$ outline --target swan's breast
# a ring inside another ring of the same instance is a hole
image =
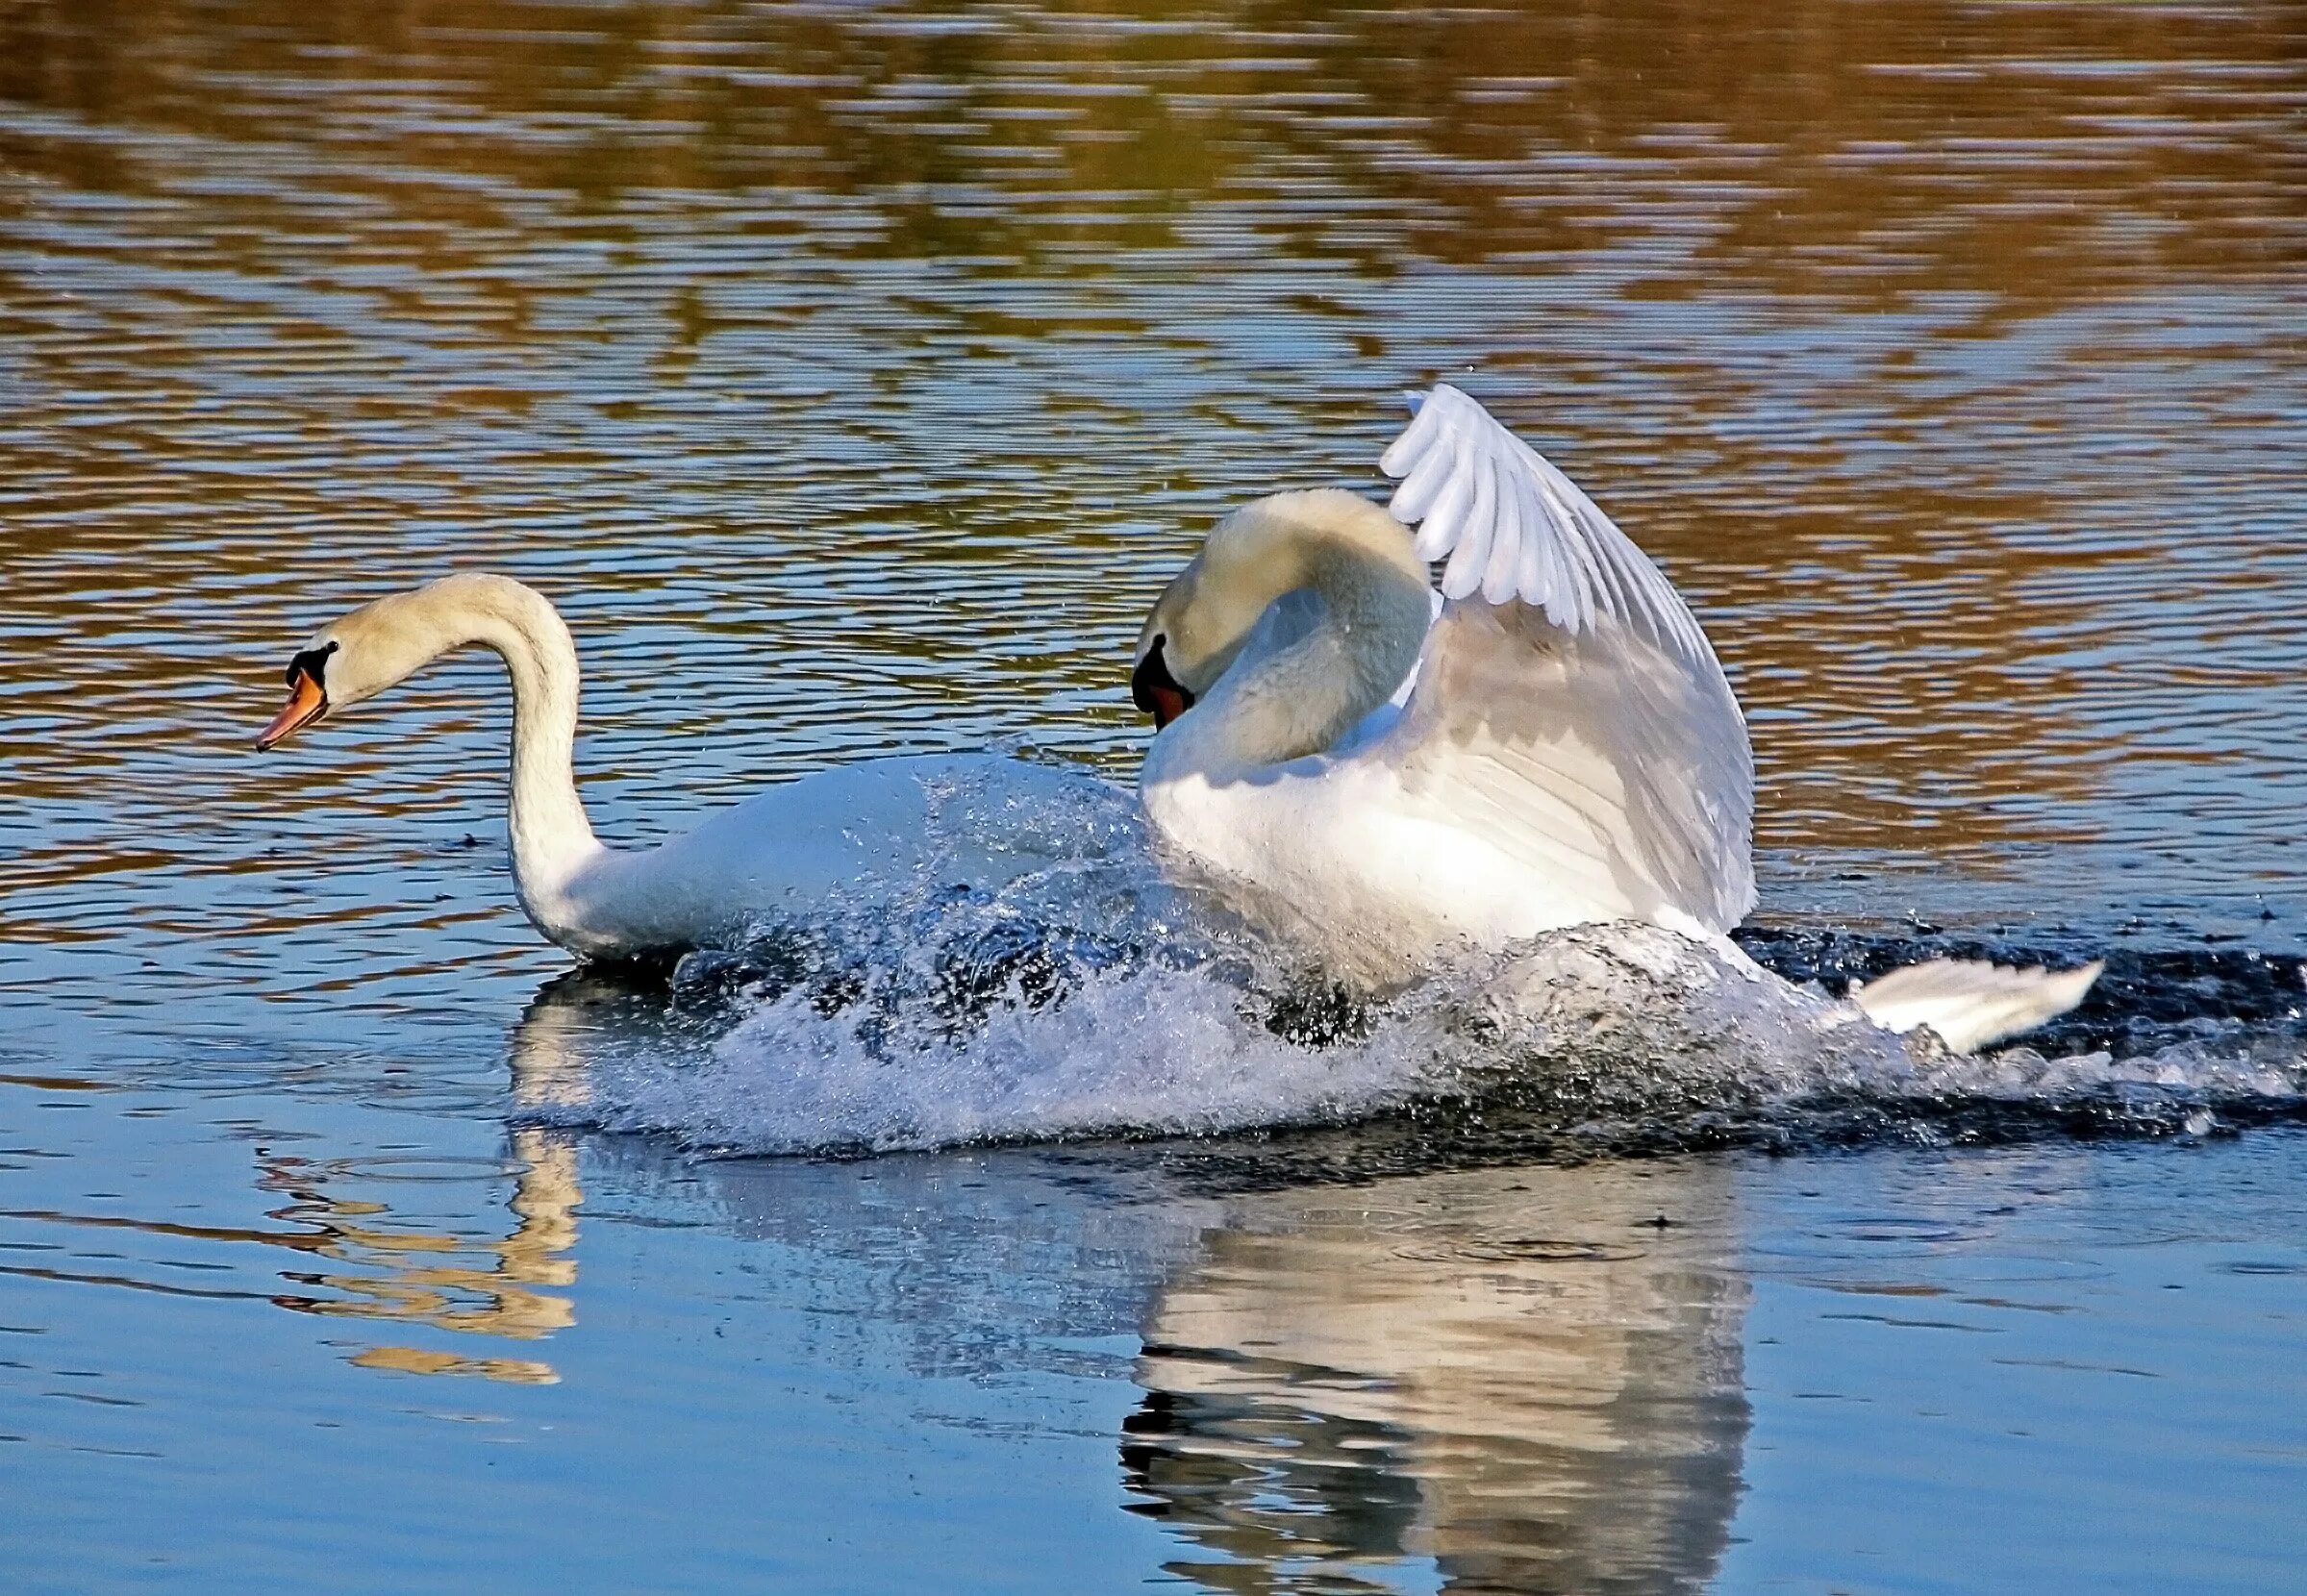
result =
[[[1567,854],[1549,869],[1549,855],[1522,838],[1492,838],[1411,790],[1392,767],[1355,761],[1311,761],[1249,780],[1218,783],[1197,774],[1147,786],[1146,813],[1166,857],[1266,931],[1310,945],[1330,960],[1390,982],[1424,972],[1440,958],[1464,947],[1495,948],[1542,933],[1597,921],[1645,916],[1643,905]]]

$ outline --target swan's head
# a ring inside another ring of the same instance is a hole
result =
[[[1142,628],[1134,654],[1131,686],[1133,702],[1139,710],[1153,716],[1157,730],[1166,727],[1192,706],[1239,649],[1239,638],[1231,650],[1212,646],[1213,625],[1195,607],[1204,562],[1199,555],[1167,585]],[[1201,686],[1190,687],[1177,674],[1182,667]]]
[[[470,635],[456,628],[455,621],[499,597],[499,589],[518,586],[506,579],[464,572],[361,607],[314,635],[291,659],[285,673],[290,695],[285,707],[256,738],[257,750],[267,751],[305,728],[389,689]]]
[[[1324,489],[1270,495],[1241,509],[1212,531],[1200,551],[1166,587],[1141,629],[1133,661],[1132,700],[1163,729],[1206,696],[1235,661],[1275,601],[1311,584],[1323,561],[1342,554],[1370,556],[1398,570],[1421,595],[1427,579],[1414,556],[1409,532],[1382,507],[1346,490]],[[1302,631],[1306,618],[1286,616],[1270,640]]]

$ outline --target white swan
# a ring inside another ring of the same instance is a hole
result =
[[[1743,967],[1753,967],[1723,936],[1754,907],[1752,757],[1741,710],[1703,630],[1665,576],[1579,489],[1459,389],[1437,385],[1380,463],[1400,485],[1388,509],[1342,490],[1274,494],[1221,522],[1155,605],[1137,646],[1132,694],[1159,726],[1140,780],[1146,815],[1164,857],[1255,923],[1314,947],[1331,966],[1380,985],[1411,980],[1462,948],[1488,950],[1575,924],[1636,919],[1718,945]],[[1941,960],[1889,976],[1852,996],[1888,1030],[1928,1025],[1963,1051],[2031,1027],[2079,1003],[2099,966],[2055,975]],[[1445,560],[1437,595],[1426,571]]]
[[[882,758],[826,770],[760,794],[651,849],[610,849],[594,836],[575,786],[571,762],[579,698],[578,658],[566,626],[545,597],[509,578],[466,572],[368,604],[321,631],[288,665],[288,703],[256,741],[265,751],[327,714],[377,695],[447,652],[477,643],[503,657],[514,696],[510,807],[512,860],[521,908],[543,936],[586,960],[673,953],[743,933],[754,922],[839,906],[854,909],[937,884],[996,888],[1031,868],[1102,853],[1135,830],[1125,793],[1092,777],[987,755]]]

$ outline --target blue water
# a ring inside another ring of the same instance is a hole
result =
[[[2294,1589],[2307,1544],[2307,1139],[2301,1135],[2307,366],[2295,327],[2307,236],[2294,180],[2307,35],[2276,6],[1639,3],[1429,12],[484,1],[449,9],[289,0],[111,6],[35,2],[0,12],[0,1491],[9,1587],[1408,1591]],[[1122,961],[956,1038],[922,1018],[918,965],[877,965],[894,1032],[789,997],[573,981],[514,908],[502,854],[503,684],[466,660],[259,760],[288,653],[348,606],[462,565],[519,574],[565,610],[588,673],[579,768],[604,835],[645,839],[771,781],[870,753],[997,747],[1127,781],[1145,741],[1123,678],[1143,608],[1216,513],[1285,485],[1370,488],[1405,387],[1460,381],[1590,489],[1692,597],[1750,715],[1760,767],[1758,957],[1828,985],[1932,952],[2113,963],[2094,1001],[2020,1055],[1917,1084],[1774,1057],[1748,1078],[1657,1016],[1648,1056],[1598,1080],[1509,1053],[1472,1060],[1429,1007],[1267,1025],[1303,998]]]
[[[1723,1588],[2283,1589],[2299,1554],[2307,1266],[2298,1132],[2203,1143],[1875,1151],[1817,1159],[1703,1158],[1467,1171],[1256,1192],[1147,1147],[695,1163],[631,1141],[546,1140],[487,1120],[225,1088],[97,1092],[58,1083],[8,1086],[5,1123],[42,1147],[9,1170],[5,1472],[15,1587],[318,1582],[348,1589],[470,1587],[1087,1590],[1158,1583],[1278,1589],[1660,1589],[1717,1578]]]

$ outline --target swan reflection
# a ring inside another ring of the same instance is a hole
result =
[[[1202,1258],[1169,1282],[1150,1313],[1139,1376],[1145,1398],[1126,1424],[1121,1455],[1134,1505],[1221,1561],[1181,1560],[1172,1569],[1221,1591],[1393,1589],[1404,1559],[1429,1559],[1448,1591],[1580,1592],[1693,1588],[1710,1579],[1728,1538],[1748,1419],[1740,1345],[1746,1291],[1734,1268],[1730,1174],[1720,1165],[1650,1163],[1572,1170],[1511,1170],[1405,1178],[1364,1188],[1288,1191],[1241,1201],[1234,1224],[1209,1234]]]
[[[1650,1591],[1701,1586],[1718,1566],[1739,1495],[1748,1414],[1743,1381],[1743,1285],[1730,1167],[1695,1160],[1438,1173],[1227,1195],[1183,1180],[1172,1153],[1153,1147],[1007,1150],[848,1164],[777,1159],[689,1167],[722,1228],[778,1247],[779,1288],[798,1302],[847,1301],[894,1338],[877,1357],[992,1380],[1059,1357],[1052,1346],[1141,1327],[1134,1376],[1143,1394],[1119,1436],[1129,1509],[1155,1519],[1181,1543],[1170,1571],[1214,1591],[1393,1590],[1406,1579],[1454,1591]],[[554,1133],[519,1126],[523,1111],[583,1103],[591,1074],[628,1048],[669,1059],[699,1038],[663,993],[579,972],[540,989],[512,1038],[515,1222],[487,1267],[451,1271],[408,1256],[389,1278],[332,1282],[354,1299],[326,1309],[513,1336],[543,1336],[567,1326],[579,1189],[573,1147]],[[399,1349],[375,1349],[358,1361],[422,1372],[520,1373]],[[820,1356],[860,1357],[840,1320]],[[1269,1176],[1289,1162],[1279,1152],[1248,1166]]]
[[[1731,1167],[1694,1160],[1448,1172],[1229,1194],[1183,1179],[1169,1143],[1132,1148],[1021,1148],[874,1162],[871,1179],[815,1160],[736,1160],[692,1169],[729,1229],[790,1245],[779,1271],[827,1279],[786,1283],[805,1301],[833,1289],[909,1336],[907,1359],[995,1377],[1036,1359],[1039,1341],[1141,1329],[1135,1377],[1143,1393],[1119,1440],[1130,1509],[1157,1520],[1183,1543],[1171,1572],[1221,1591],[1398,1589],[1404,1577],[1455,1591],[1656,1591],[1703,1585],[1721,1559],[1739,1495],[1748,1417],[1741,1356],[1745,1304]],[[570,975],[539,993],[514,1047],[516,1101],[529,1107],[583,1101],[588,1073],[630,1046],[666,1057],[698,1039],[663,1000],[596,976]],[[1227,1164],[1264,1179],[1290,1165],[1279,1149]]]
[[[559,1132],[515,1124],[508,1135],[513,1185],[506,1234],[480,1238],[394,1224],[386,1204],[347,1194],[343,1187],[392,1173],[366,1161],[320,1162],[282,1155],[264,1159],[259,1185],[290,1199],[269,1216],[301,1229],[249,1234],[330,1260],[328,1270],[286,1273],[298,1286],[326,1288],[328,1297],[301,1290],[275,1295],[278,1306],[317,1316],[422,1326],[439,1331],[534,1343],[576,1324],[568,1289],[576,1281],[577,1210],[584,1198],[575,1142]],[[527,1009],[512,1036],[510,1054],[514,1104],[528,1108],[582,1096],[585,1065],[580,1050],[598,1005],[629,990],[579,973],[548,983]],[[356,1366],[419,1374],[471,1376],[520,1384],[552,1384],[560,1378],[551,1363],[539,1359],[385,1343],[363,1347],[348,1359]]]

